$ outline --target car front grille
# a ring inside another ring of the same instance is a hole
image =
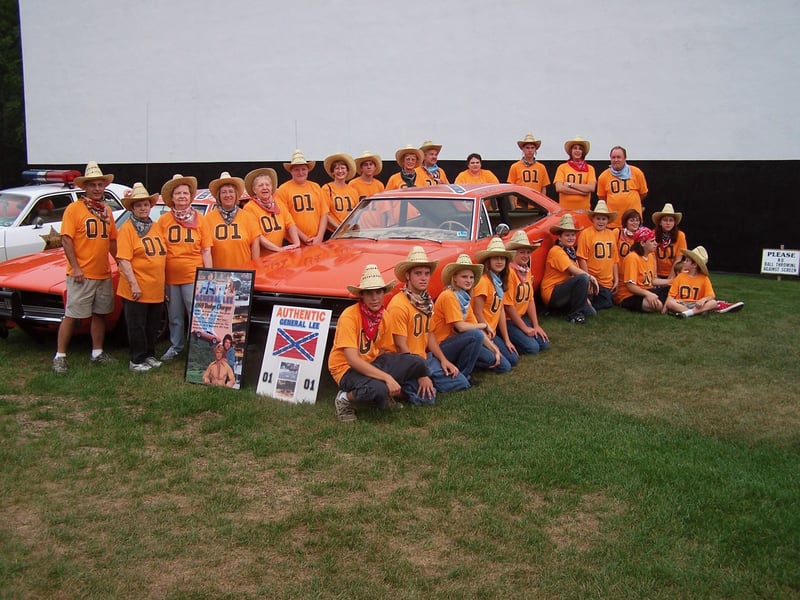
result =
[[[21,324],[43,325],[60,323],[64,315],[64,307],[62,297],[58,295],[16,290],[1,290],[0,295],[0,317],[13,320]]]

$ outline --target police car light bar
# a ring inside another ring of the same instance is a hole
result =
[[[75,178],[81,175],[80,171],[74,170],[26,170],[22,172],[22,179],[29,183],[57,183],[72,184]]]

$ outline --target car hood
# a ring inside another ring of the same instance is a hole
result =
[[[254,262],[256,268],[255,287],[256,292],[264,292],[332,297],[348,297],[347,285],[358,285],[365,266],[371,263],[377,265],[387,283],[395,279],[394,266],[405,259],[413,246],[422,245],[431,261],[440,261],[432,278],[432,287],[441,288],[440,271],[446,263],[452,262],[463,249],[463,242],[457,245],[420,243],[421,240],[401,240],[379,241],[351,239],[339,240],[334,239],[317,246],[307,247],[271,254]],[[481,248],[486,245],[487,241],[479,244]]]
[[[7,288],[25,290],[32,290],[45,293],[62,294],[65,288],[66,271],[67,261],[62,248],[49,250],[16,258],[0,263],[0,288]]]

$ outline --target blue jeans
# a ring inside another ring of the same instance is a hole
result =
[[[192,306],[194,290],[194,282],[180,285],[167,285],[166,287],[168,302],[168,311],[170,340],[171,346],[178,354],[182,351],[184,347],[186,336],[186,318],[190,313]]]
[[[404,391],[408,390],[412,384],[416,388],[418,378],[428,375],[426,363],[420,356],[408,353],[397,354],[391,353],[385,353],[376,358],[372,365],[390,375],[395,379]],[[346,371],[339,382],[339,388],[345,392],[351,392],[355,402],[375,405],[381,408],[385,408],[389,399],[388,387],[384,382],[362,374],[351,368]]]
[[[444,372],[440,361],[429,353],[426,362],[431,374],[430,376],[437,391],[442,393],[467,389],[471,386],[470,385],[466,375],[460,369],[457,375],[453,377],[448,376]],[[477,351],[474,358],[477,360]]]
[[[478,330],[470,330],[463,332],[454,334],[446,338],[439,343],[440,348],[447,359],[454,364],[465,377],[469,378],[475,368],[483,341],[483,332]]]
[[[599,285],[599,290],[597,294],[589,295],[589,299],[594,309],[599,310],[611,308],[613,307],[613,297],[610,289]]]
[[[507,320],[507,326],[510,339],[520,354],[530,354],[534,355],[549,348],[549,342],[544,339],[541,335],[530,336],[525,333],[511,321]],[[531,324],[528,318],[523,318],[523,321],[530,326]]]
[[[497,373],[505,373],[518,363],[518,356],[510,352],[503,340],[499,336],[495,336],[493,341],[500,351],[501,357],[499,364],[494,368],[495,358],[494,353],[484,346],[481,346],[479,357],[476,366],[482,369],[489,369]]]

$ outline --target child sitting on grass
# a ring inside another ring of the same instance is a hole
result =
[[[662,308],[662,314],[670,311],[678,317],[685,318],[707,313],[717,308],[717,303],[707,268],[708,254],[703,246],[699,246],[692,250],[683,249],[681,251],[685,258],[682,262],[683,270],[672,279],[668,297]]]

